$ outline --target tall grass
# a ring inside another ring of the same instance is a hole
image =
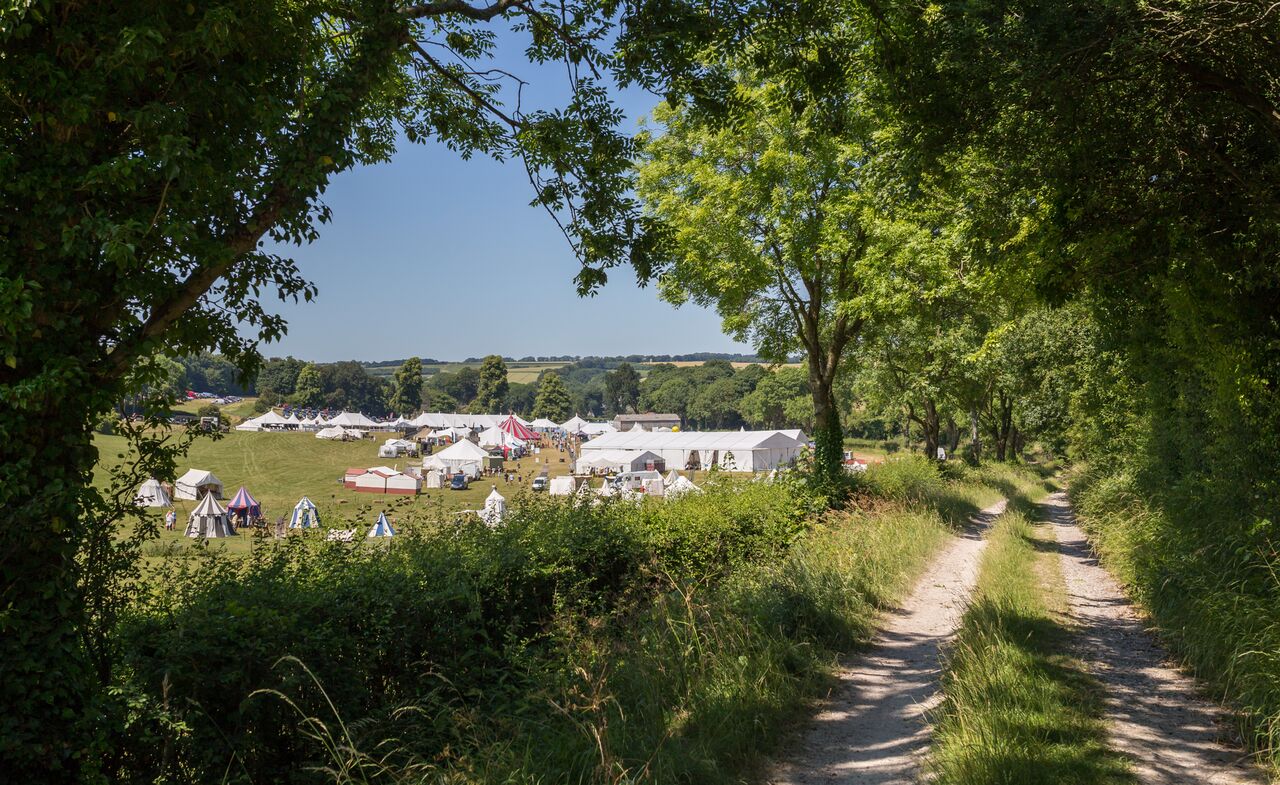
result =
[[[127,662],[118,689],[134,714],[111,765],[122,778],[278,782],[741,782],[828,682],[835,662],[869,638],[881,609],[901,596],[957,518],[997,499],[1006,483],[1035,485],[1039,478],[1012,470],[969,470],[949,479],[897,461],[875,470],[857,509],[823,513],[799,483],[710,482],[704,494],[664,503],[528,501],[495,530],[478,524],[432,527],[379,548],[355,548],[298,537],[236,559],[205,552],[166,564],[116,636]],[[275,664],[290,656],[307,669]]]
[[[1127,585],[1130,595],[1154,617],[1164,642],[1222,700],[1237,710],[1242,732],[1275,777],[1280,778],[1280,548],[1271,536],[1271,522],[1241,520],[1241,508],[1217,503],[1213,487],[1184,487],[1158,494],[1145,490],[1128,474],[1097,475],[1083,472],[1072,483],[1071,492],[1080,520],[1104,563]]]
[[[1042,544],[1023,510],[1003,514],[996,524],[982,558],[977,587],[957,638],[948,655],[943,682],[944,701],[937,713],[930,769],[941,785],[986,785],[1000,783],[1106,785],[1132,782],[1123,758],[1107,748],[1103,710],[1096,686],[1076,662],[1061,653],[1068,633],[1056,612],[1064,602],[1056,554],[1040,552]]]

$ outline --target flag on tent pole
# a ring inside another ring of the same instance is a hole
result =
[[[386,517],[385,512],[380,512],[377,520],[367,536],[371,538],[376,537],[392,537],[396,534],[390,522]]]
[[[321,523],[317,508],[309,498],[304,496],[293,509],[288,528],[300,528],[305,529],[318,527]]]

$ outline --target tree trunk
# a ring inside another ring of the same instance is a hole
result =
[[[952,416],[947,416],[945,430],[947,441],[947,449],[949,457],[954,456],[958,448],[960,437],[960,429]]]
[[[58,387],[60,395],[42,411],[7,409],[0,419],[5,445],[0,462],[0,508],[5,512],[0,528],[0,645],[4,674],[0,681],[0,766],[13,781],[56,783],[92,779],[93,761],[106,751],[100,748],[107,729],[98,727],[88,707],[95,703],[99,682],[85,646],[86,613],[76,556],[85,534],[81,503],[82,489],[89,487],[95,456],[88,424],[82,420],[85,411],[112,412],[111,402],[87,404],[82,399],[93,395]]]
[[[970,448],[973,463],[978,463],[981,459],[981,451],[982,447],[979,423],[979,417],[977,407],[972,407],[969,411],[970,436],[971,442]]]
[[[940,422],[936,402],[927,398],[924,402],[924,415],[920,419],[924,440],[924,454],[930,460],[938,460],[938,448],[940,444]]]

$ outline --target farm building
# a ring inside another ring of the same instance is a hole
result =
[[[702,432],[673,432],[629,431],[604,434],[582,445],[582,460],[590,461],[594,456],[618,452],[636,454],[650,452],[660,456],[668,467],[679,469],[705,469],[714,466],[733,471],[769,471],[794,461],[807,440],[801,433],[795,436],[779,431]]]
[[[651,413],[625,414],[617,414],[612,422],[613,428],[618,431],[631,431],[637,424],[647,431],[656,431],[664,428],[669,429],[678,428],[682,425],[680,415],[672,413]]]

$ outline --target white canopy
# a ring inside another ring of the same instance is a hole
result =
[[[763,431],[695,432],[623,432],[602,435],[582,445],[583,458],[596,451],[619,450],[634,452],[650,451],[661,455],[674,469],[692,465],[707,468],[715,465],[725,469],[741,471],[768,471],[793,460],[797,457],[802,446],[795,437],[776,430]]]
[[[330,420],[328,424],[338,426],[367,429],[373,428],[378,426],[378,424],[361,413],[353,413],[344,411]]]
[[[177,499],[198,500],[207,491],[218,497],[222,497],[223,489],[223,482],[207,470],[191,469],[175,482],[175,495]]]
[[[643,432],[646,430],[639,422],[635,422],[628,432]]]
[[[666,483],[665,494],[667,498],[677,497],[686,493],[695,492],[700,492],[700,488],[686,477],[677,474],[673,479],[669,477]]]
[[[525,446],[526,442],[496,427],[490,427],[481,432],[479,436],[479,444],[483,447],[521,447]]]
[[[269,410],[251,421],[260,428],[275,427],[281,427],[289,425],[298,425],[297,420],[284,417],[278,414],[273,410]]]
[[[168,507],[172,505],[169,495],[157,479],[151,477],[142,483],[135,498],[136,504],[141,507]]]
[[[225,511],[218,503],[212,494],[206,494],[190,516],[188,526],[185,533],[188,538],[220,538],[233,536],[236,532]]]
[[[603,434],[612,433],[618,431],[610,423],[604,422],[587,422],[579,429],[587,435],[596,436]]]
[[[549,483],[548,492],[549,495],[562,495],[566,496],[574,494],[575,489],[575,481],[573,477],[569,476],[552,477]]]
[[[505,498],[499,493],[495,485],[493,485],[491,492],[484,502],[484,508],[481,513],[481,517],[489,526],[494,526],[501,523],[503,518],[506,514],[507,506]]]
[[[571,418],[559,426],[570,433],[579,432],[588,422],[576,414]]]
[[[535,418],[529,425],[532,429],[545,431],[557,429],[561,427],[561,426],[546,418]]]
[[[331,426],[322,429],[316,432],[315,436],[320,439],[341,440],[355,437],[349,437],[348,431],[339,426]]]

